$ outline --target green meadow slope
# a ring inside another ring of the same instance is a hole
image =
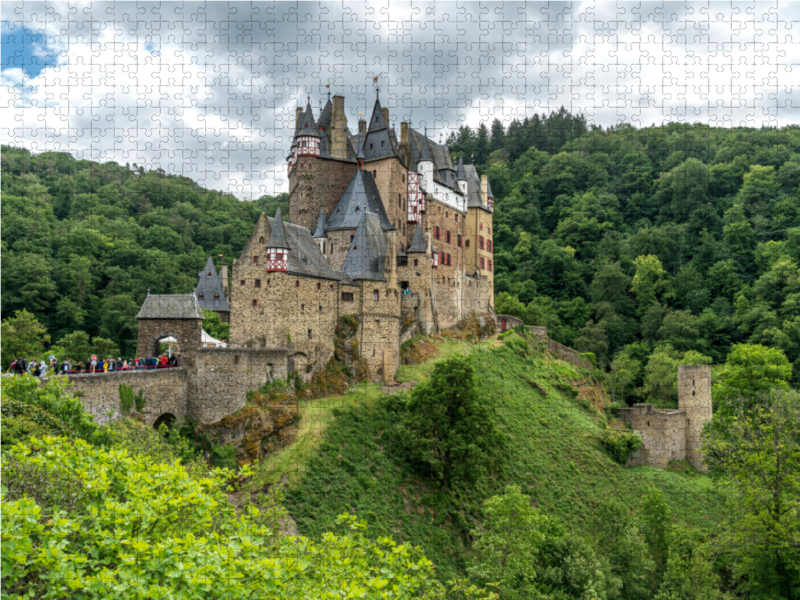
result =
[[[545,352],[532,351],[526,356],[497,340],[476,345],[459,342],[443,342],[436,356],[423,365],[402,368],[397,379],[403,381],[426,379],[435,362],[460,351],[473,353],[480,368],[480,389],[487,402],[496,403],[499,426],[509,436],[506,473],[476,486],[443,492],[416,473],[415,468],[393,449],[392,432],[397,416],[390,409],[392,400],[370,383],[339,398],[305,401],[301,407],[301,431],[295,443],[262,463],[259,476],[265,481],[288,480],[285,503],[301,533],[316,538],[327,531],[336,531],[336,515],[352,512],[368,522],[370,536],[387,535],[422,546],[426,555],[437,565],[441,579],[463,574],[472,530],[480,518],[480,503],[509,483],[519,484],[543,512],[559,516],[568,526],[581,529],[601,499],[616,498],[637,512],[642,496],[651,485],[662,490],[670,501],[676,519],[705,530],[718,520],[720,504],[707,476],[685,471],[660,471],[647,467],[624,469],[606,454],[596,436],[606,427],[606,416],[576,391],[594,385],[589,372],[579,370]]]

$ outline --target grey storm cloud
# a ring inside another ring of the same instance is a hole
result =
[[[35,151],[64,150],[86,159],[136,163],[192,177],[204,185],[250,199],[287,190],[285,163],[293,131],[295,110],[310,98],[316,115],[328,92],[345,95],[349,126],[354,129],[360,112],[369,117],[375,97],[372,78],[378,76],[382,103],[389,108],[393,125],[406,120],[438,139],[464,125],[472,127],[497,118],[505,122],[565,106],[604,126],[627,122],[639,126],[674,121],[700,121],[719,126],[785,125],[800,122],[800,99],[795,85],[800,61],[798,4],[677,3],[391,2],[372,3],[169,3],[2,3],[5,30],[24,27],[47,35],[47,48],[59,61],[30,80],[14,69],[3,70],[4,142],[23,144]]]

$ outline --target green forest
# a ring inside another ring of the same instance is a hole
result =
[[[781,349],[795,363],[800,351],[800,128],[720,128],[676,123],[639,129],[625,123],[605,130],[563,110],[514,122],[506,130],[498,120],[474,130],[464,127],[447,141],[454,153],[470,157],[489,178],[495,197],[494,227],[496,312],[518,316],[528,324],[546,326],[551,337],[578,350],[595,353],[599,365],[611,373],[612,393],[631,402],[650,397],[670,406],[676,397],[671,389],[661,389],[662,372],[671,370],[688,352],[696,364],[721,364],[735,343],[760,344]],[[800,382],[800,372],[795,368],[793,384]]]

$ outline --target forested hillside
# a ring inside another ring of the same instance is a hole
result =
[[[489,177],[495,197],[496,311],[518,315],[530,324],[545,325],[556,340],[596,354],[599,364],[612,369],[615,391],[628,398],[661,396],[665,404],[673,401],[671,390],[661,390],[658,383],[686,352],[694,352],[696,361],[721,363],[736,342],[758,343],[782,348],[793,363],[800,353],[800,127],[777,129],[723,128],[678,124],[640,129],[625,124],[609,129],[596,128],[564,111],[513,123],[506,131],[498,121],[473,131],[465,127],[450,139],[451,149],[473,159]]]
[[[597,128],[563,109],[546,116],[471,129],[464,127],[448,141],[454,154],[462,153],[489,177],[496,199],[494,218],[497,311],[521,316],[527,323],[547,326],[552,338],[597,356],[599,365],[612,371],[612,392],[631,401],[638,397],[657,398],[669,405],[676,396],[660,382],[688,352],[696,363],[722,363],[734,342],[758,343],[781,348],[794,363],[800,352],[800,128],[769,129],[727,128],[677,124],[640,129],[625,124],[609,129]],[[132,166],[76,160],[63,153],[30,154],[26,149],[2,148],[3,231],[3,319],[25,307],[46,326],[52,344],[76,330],[116,343],[124,354],[132,352],[136,336],[134,316],[148,288],[161,294],[191,290],[208,253],[229,264],[240,252],[258,214],[287,201],[285,196],[243,203],[230,194],[203,189],[189,179]]]
[[[67,154],[52,152],[32,156],[27,150],[2,147],[2,315],[4,319],[23,309],[33,313],[46,327],[53,343],[58,343],[65,335],[78,331],[115,342],[126,357],[134,352],[137,334],[135,316],[149,288],[154,293],[185,293],[195,287],[198,273],[210,252],[218,263],[231,263],[240,253],[259,214],[266,209],[272,215],[283,198],[264,197],[254,202],[241,202],[230,194],[205,189],[187,178],[133,166],[75,160]]]

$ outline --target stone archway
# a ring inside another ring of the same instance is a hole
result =
[[[159,416],[153,424],[153,427],[157,432],[162,424],[166,425],[168,428],[172,428],[175,423],[176,419],[175,415],[171,413],[164,413]]]

